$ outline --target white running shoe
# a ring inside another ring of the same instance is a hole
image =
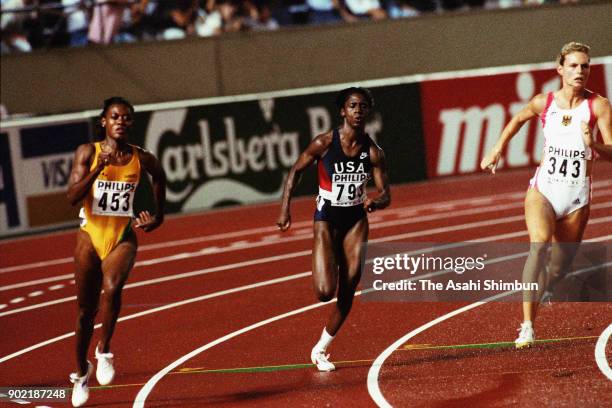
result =
[[[329,354],[326,355],[324,351],[316,347],[311,350],[311,360],[313,364],[315,364],[318,370],[323,372],[327,372],[334,371],[335,367],[333,363],[328,360]]]
[[[83,376],[79,376],[78,373],[70,373],[70,381],[74,384],[72,392],[71,400],[73,407],[79,407],[85,404],[89,397],[89,392],[88,381],[90,376],[93,371],[93,366],[91,362],[87,361],[88,365],[87,373]]]
[[[518,337],[515,341],[515,349],[521,349],[527,347],[529,347],[534,344],[535,340],[535,332],[531,324],[521,323],[521,327],[516,331],[520,332]]]
[[[98,360],[96,372],[96,376],[97,380],[100,385],[108,385],[113,381],[115,374],[113,363],[113,359],[114,357],[113,353],[100,353],[96,345],[95,354],[95,358]]]

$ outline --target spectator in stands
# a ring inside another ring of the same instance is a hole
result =
[[[359,19],[366,19],[381,20],[386,18],[387,14],[385,10],[381,7],[379,0],[339,0],[344,1],[346,8],[351,14]]]
[[[120,30],[123,20],[124,9],[129,5],[129,0],[115,0],[111,1],[103,0],[94,3],[88,34],[89,43],[102,44],[108,44],[112,42],[114,37]]]
[[[31,18],[31,13],[27,12],[3,12],[1,15],[0,26],[1,24],[1,50],[2,54],[16,51],[19,52],[30,52],[32,49],[24,24]],[[2,0],[1,6],[3,11],[23,8],[34,4],[34,0]]]
[[[235,0],[209,0],[207,7],[211,11],[203,17],[203,21],[200,21],[196,28],[199,36],[208,36],[219,35],[223,33],[240,31],[246,28],[244,17],[239,12],[239,3]]]
[[[305,0],[276,0],[271,7],[272,13],[277,21],[282,26],[288,25],[307,24],[309,19],[309,7]]]
[[[308,22],[311,24],[318,24],[337,23],[343,21],[352,22],[357,20],[346,8],[340,0],[307,0],[307,4],[309,9],[309,17]]]
[[[177,0],[171,1],[159,2],[154,12],[154,19],[156,23],[159,38],[166,40],[180,39],[195,33],[195,23],[198,16],[199,6],[197,0]]]
[[[249,30],[257,31],[274,30],[279,28],[278,22],[272,17],[272,13],[269,5],[266,0],[245,0],[243,3],[243,7],[246,16],[245,23]]]
[[[88,28],[89,24],[86,6],[84,0],[62,0],[62,4],[64,7],[64,13],[66,20],[66,28],[69,38],[69,45],[73,47],[79,47],[86,46],[88,41]]]
[[[386,2],[386,8],[389,18],[399,18],[416,17],[420,15],[419,11],[406,1],[398,0],[391,0]]]

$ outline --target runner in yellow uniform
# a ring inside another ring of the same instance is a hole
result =
[[[135,259],[137,247],[136,234],[132,231],[133,200],[140,177],[141,167],[151,175],[156,206],[156,215],[143,210],[134,219],[136,228],[149,232],[161,225],[164,218],[166,176],[158,160],[150,152],[127,143],[129,132],[133,124],[134,109],[128,101],[118,96],[106,100],[100,118],[100,125],[104,134],[104,141],[97,143],[90,143],[79,146],[76,152],[68,188],[68,200],[73,205],[83,201],[81,212],[81,227],[77,234],[75,254],[75,278],[79,311],[76,324],[76,348],[77,372],[70,375],[73,385],[72,406],[81,406],[87,402],[89,395],[88,381],[94,366],[86,359],[93,330],[94,319],[100,303],[103,311],[101,339],[94,352],[97,361],[96,378],[101,385],[110,384],[114,378],[113,355],[110,351],[110,342],[121,307],[121,293]],[[105,292],[100,296],[102,288]]]
[[[81,229],[87,232],[100,259],[104,260],[117,244],[126,238],[127,234],[132,233],[131,225],[132,207],[135,192],[139,182],[141,169],[139,155],[135,146],[128,145],[132,148],[132,158],[127,164],[120,166],[109,165],[99,174],[84,200],[80,215],[81,221]],[[102,152],[102,143],[95,143],[95,156],[89,172],[94,172],[99,163],[99,157]]]

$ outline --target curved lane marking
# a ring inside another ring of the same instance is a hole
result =
[[[596,344],[595,351],[595,359],[597,364],[599,368],[602,372],[608,379],[612,381],[612,370],[607,360],[605,351],[607,343],[612,335],[612,323],[602,332]]]

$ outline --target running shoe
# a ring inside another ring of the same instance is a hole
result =
[[[113,381],[115,374],[113,363],[113,359],[114,357],[113,353],[100,353],[96,345],[95,354],[95,358],[98,360],[96,372],[96,376],[97,380],[100,385],[108,385]]]
[[[79,407],[85,404],[89,397],[89,392],[88,381],[91,374],[93,370],[93,366],[91,362],[87,361],[88,365],[87,373],[83,376],[79,376],[78,373],[70,373],[70,381],[74,384],[72,392],[71,400],[73,407]]]
[[[327,372],[334,371],[335,367],[333,363],[328,360],[329,354],[326,355],[324,350],[319,349],[315,346],[311,352],[311,360],[313,364],[315,364],[318,370],[323,372]]]
[[[535,340],[535,333],[533,328],[531,324],[522,323],[520,329],[518,329],[519,333],[518,337],[515,341],[515,348],[518,349],[529,347],[534,344]]]

